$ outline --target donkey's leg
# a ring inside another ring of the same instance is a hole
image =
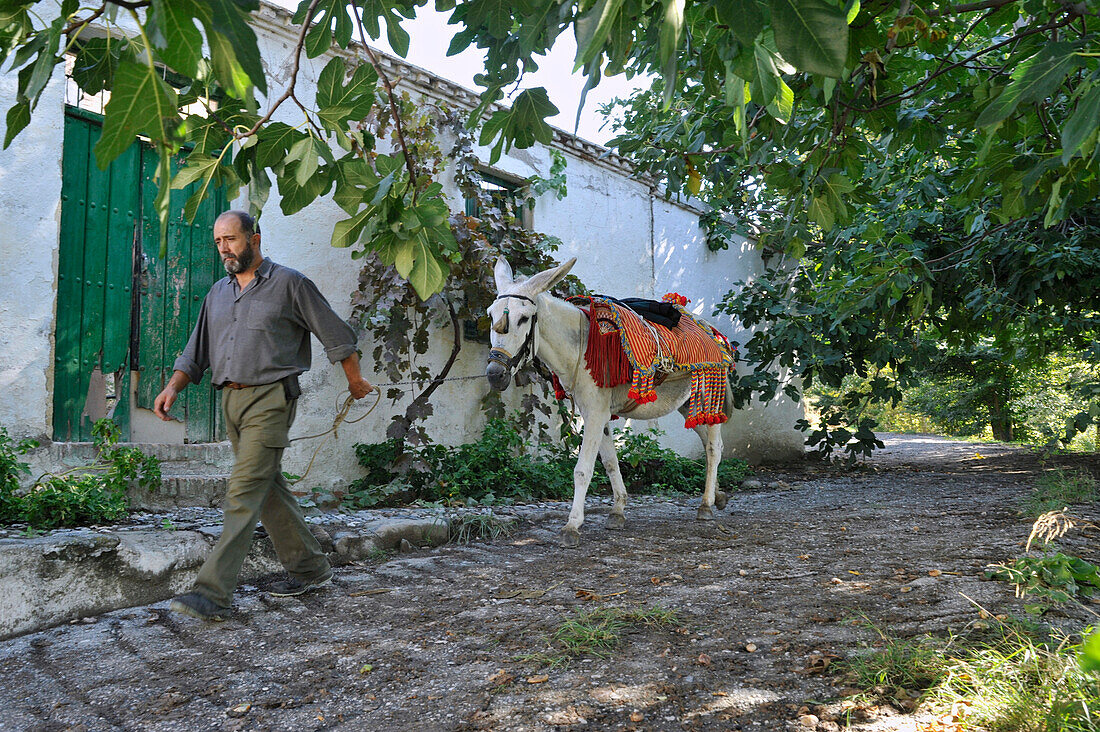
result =
[[[726,492],[717,491],[717,473],[722,455],[722,441],[720,425],[701,425],[694,428],[703,441],[707,462],[705,486],[702,501],[697,513],[697,518],[701,520],[710,520],[714,518],[712,506],[716,506],[720,510],[725,507],[728,499]]]
[[[600,456],[611,485],[614,497],[613,504],[606,524],[608,529],[622,529],[625,525],[624,511],[627,498],[627,494],[617,458],[616,450],[609,426],[605,425],[603,429],[603,437],[600,447]]]
[[[574,498],[568,521],[561,530],[562,546],[571,548],[579,545],[579,529],[584,521],[584,507],[586,495],[593,473],[595,460],[604,436],[603,429],[609,419],[609,413],[601,420],[590,415],[584,415],[585,421],[578,459],[574,471]]]

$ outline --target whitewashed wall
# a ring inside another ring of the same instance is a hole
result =
[[[535,229],[562,239],[559,258],[578,257],[575,273],[595,291],[618,296],[659,297],[669,290],[691,297],[693,311],[709,319],[713,307],[737,280],[749,278],[762,267],[750,244],[718,254],[707,251],[695,208],[654,198],[646,184],[630,178],[621,158],[597,159],[603,149],[559,132],[553,145],[567,155],[568,197],[558,202],[550,194],[539,199],[532,216]],[[49,434],[52,382],[52,340],[60,209],[63,89],[58,73],[45,92],[34,122],[0,158],[0,202],[6,215],[0,218],[0,246],[5,266],[0,271],[0,422],[17,436]],[[328,245],[333,223],[346,215],[330,200],[319,200],[293,216],[283,216],[275,189],[261,217],[263,254],[312,278],[340,315],[350,316],[349,296],[357,286],[358,267],[346,251]],[[727,453],[754,460],[782,460],[802,452],[801,437],[791,426],[801,413],[798,405],[782,404],[736,413],[724,430]],[[339,439],[325,438],[305,486],[342,487],[359,474],[352,449],[354,443],[382,441],[392,414],[403,411],[408,401],[394,405],[384,400],[366,420],[340,429]],[[476,437],[484,424],[479,404],[488,387],[481,381],[448,382],[432,396],[436,411],[429,428],[436,439],[455,444]],[[339,367],[329,364],[315,342],[313,367],[303,378],[304,392],[292,436],[318,433],[330,427],[347,384]],[[285,11],[265,4],[255,18],[261,53],[272,81],[271,96],[279,95],[289,75],[295,32]],[[384,59],[412,93],[468,106],[475,98],[474,93],[392,59]],[[549,175],[550,150],[539,147],[507,153],[494,171],[520,180],[534,174]],[[179,442],[184,438],[179,424],[164,425],[147,411],[133,407],[131,419],[134,441]],[[677,416],[659,421],[668,445],[694,455],[702,454],[698,441]],[[450,375],[483,374],[487,346],[467,343]],[[312,87],[329,57],[303,61],[299,76],[299,93],[308,105]],[[302,473],[317,443],[297,442],[286,452],[285,469]],[[453,337],[447,324],[422,359],[438,368],[450,352]],[[14,92],[14,75],[0,77],[0,105],[10,105]],[[374,344],[361,341],[367,378],[385,384],[368,359]],[[744,341],[735,322],[712,319],[729,337]],[[293,105],[285,105],[275,117],[292,124],[300,121]],[[460,193],[445,174],[445,187],[456,208],[462,205]],[[523,392],[512,388],[505,395],[516,406]],[[352,418],[362,413],[372,396],[353,409]]]
[[[12,436],[47,439],[52,431],[53,330],[59,239],[61,192],[61,156],[64,122],[63,109],[64,89],[63,77],[56,75],[43,92],[39,105],[40,112],[8,149],[0,152],[0,422]],[[0,108],[6,110],[14,103],[17,87],[16,73],[0,75]]]

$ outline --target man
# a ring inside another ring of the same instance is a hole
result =
[[[331,363],[341,363],[352,395],[357,400],[376,389],[361,376],[355,331],[333,311],[312,281],[298,272],[263,257],[260,252],[260,233],[252,217],[243,211],[228,211],[219,216],[213,228],[214,240],[228,276],[214,284],[203,302],[194,331],[174,366],[174,373],[154,402],[154,413],[165,421],[178,395],[190,382],[198,382],[209,367],[215,387],[223,390],[222,411],[235,459],[223,506],[224,524],[221,537],[200,570],[192,592],[174,598],[170,609],[205,620],[220,619],[229,614],[239,571],[248,552],[257,520],[262,522],[290,579],[271,587],[271,595],[296,596],[331,582],[331,566],[304,520],[302,512],[280,470],[299,393],[298,376],[310,367],[310,332],[319,338]]]

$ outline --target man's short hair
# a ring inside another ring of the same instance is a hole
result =
[[[220,218],[224,216],[233,216],[237,219],[244,234],[250,238],[255,234],[260,233],[259,225],[257,220],[247,212],[240,210],[230,210],[221,214]]]

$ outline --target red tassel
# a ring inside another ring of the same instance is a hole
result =
[[[566,393],[557,375],[552,372],[552,385],[554,389],[554,397],[559,401],[565,399]]]

